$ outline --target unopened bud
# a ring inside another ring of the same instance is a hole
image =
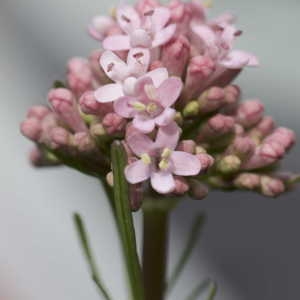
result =
[[[114,178],[112,170],[111,172],[107,173],[106,177],[106,181],[110,187],[113,187],[114,185]]]
[[[252,127],[258,123],[262,118],[264,113],[264,107],[262,103],[258,100],[250,100],[243,103],[238,107],[237,114],[237,122],[246,128]]]
[[[241,161],[239,157],[234,155],[227,155],[219,160],[217,163],[217,171],[218,171],[224,174],[229,174],[237,172],[240,169],[241,165]]]
[[[162,51],[162,64],[167,68],[170,75],[172,76],[176,76],[181,77],[186,67],[188,60],[190,56],[190,44],[188,40],[185,36],[181,35],[179,37],[170,41],[170,42],[163,46]]]
[[[256,174],[250,173],[241,173],[235,178],[234,183],[235,186],[240,189],[254,190],[260,187],[260,176]]]
[[[183,116],[186,117],[193,117],[198,115],[200,107],[199,103],[196,101],[191,101],[184,107],[183,112]]]
[[[41,136],[42,130],[41,125],[39,120],[35,118],[29,118],[27,119],[21,123],[20,128],[22,134],[26,137],[33,141],[38,142]]]
[[[180,151],[187,152],[193,154],[195,153],[196,143],[192,140],[182,140],[178,145],[177,150]]]
[[[283,183],[280,179],[274,178],[267,176],[262,176],[261,179],[261,191],[263,195],[271,197],[275,197],[280,195],[281,194],[285,191],[285,187]]]
[[[86,114],[90,114],[94,115],[103,116],[113,110],[112,107],[111,103],[101,103],[96,100],[94,93],[94,91],[87,91],[80,97],[79,104],[82,111]]]
[[[88,61],[86,59],[78,57],[74,57],[68,62],[67,69],[67,75],[68,85],[75,95],[79,96],[85,92],[86,91],[92,89],[93,74]]]
[[[172,192],[178,195],[182,195],[188,191],[189,189],[189,185],[187,181],[183,177],[177,176],[175,178],[175,190]]]
[[[214,158],[212,156],[205,153],[201,153],[196,155],[200,162],[201,166],[201,173],[205,173],[212,165],[213,167],[214,162]]]
[[[101,84],[106,84],[110,82],[112,82],[111,81],[105,73],[99,62],[102,54],[103,52],[103,50],[95,50],[90,54],[89,58],[89,62],[91,69],[92,72],[94,76],[98,81]]]
[[[39,120],[41,120],[47,115],[51,112],[49,108],[45,106],[39,105],[38,105],[30,108],[27,114],[27,118],[35,118]]]
[[[211,88],[201,94],[202,95],[198,98],[198,102],[200,106],[200,113],[202,114],[206,114],[217,110],[221,108],[224,104],[224,100],[225,94],[223,89],[218,87],[211,87]]]
[[[75,132],[87,131],[87,128],[79,113],[74,97],[70,90],[63,88],[59,88],[57,89],[53,89],[49,92],[48,97],[49,102],[50,102],[53,109],[58,116]]]
[[[71,146],[72,141],[71,140],[72,135],[71,134],[69,131],[62,127],[56,127],[52,129],[51,130],[50,134],[51,142],[51,146],[54,148],[68,147]]]
[[[115,113],[108,113],[104,118],[102,122],[104,127],[109,134],[112,134],[117,133],[125,129],[126,123],[126,119],[122,118],[122,117]]]
[[[90,152],[94,150],[95,150],[95,144],[91,137],[88,133],[84,132],[79,132],[74,135],[74,144],[77,149],[81,152]]]

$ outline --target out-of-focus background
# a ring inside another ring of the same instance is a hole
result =
[[[90,279],[74,233],[71,217],[72,212],[78,211],[85,217],[101,270],[115,299],[125,300],[127,295],[116,231],[99,184],[94,180],[66,168],[35,170],[30,167],[26,155],[32,145],[19,134],[18,125],[30,105],[44,102],[47,91],[53,81],[63,77],[66,60],[73,55],[86,55],[98,45],[85,34],[86,26],[92,16],[104,13],[118,1],[100,0],[0,0],[0,104],[1,118],[0,135],[1,139],[0,156],[0,300],[65,300],[100,299]],[[274,200],[247,193],[211,193],[205,201],[199,202],[185,201],[172,216],[172,231],[170,245],[170,262],[174,262],[182,247],[192,218],[197,212],[206,211],[208,219],[202,238],[177,289],[169,298],[175,300],[183,299],[189,290],[207,275],[217,280],[219,284],[218,300],[290,300],[299,298],[299,257],[300,249],[299,234],[300,220],[299,215],[300,207],[299,190]],[[293,128],[299,137],[300,132],[299,119],[300,71],[299,64],[300,42],[299,34],[300,4],[299,0],[261,0],[243,1],[235,0],[219,1],[215,0],[213,14],[227,9],[239,15],[239,24],[244,33],[238,44],[240,48],[256,53],[262,62],[261,68],[246,70],[238,80],[244,91],[244,98],[261,97],[267,108],[267,112],[273,115],[280,124]],[[300,170],[300,144],[283,164],[287,169]],[[136,214],[137,229],[140,236],[140,215]]]

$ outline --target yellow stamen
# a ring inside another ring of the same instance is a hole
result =
[[[161,156],[163,159],[168,159],[170,156],[172,152],[169,148],[164,148],[162,153]]]
[[[156,91],[156,87],[155,89],[154,85],[152,85],[148,84],[150,85],[145,85],[144,90],[145,88],[145,92],[149,99],[154,100],[157,98]]]
[[[146,109],[146,105],[145,105],[142,103],[138,101],[137,101],[132,104],[133,108],[137,110],[138,111],[145,111]]]
[[[169,163],[167,159],[162,159],[159,164],[159,168],[162,170],[166,170],[169,166]]]
[[[145,153],[141,155],[141,160],[142,160],[144,164],[149,165],[151,162],[151,156],[150,158],[149,154]]]
[[[155,103],[151,103],[149,104],[148,104],[146,109],[148,113],[152,113],[156,112],[156,111],[158,107]]]

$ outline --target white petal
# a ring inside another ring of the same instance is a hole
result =
[[[174,150],[176,147],[178,143],[181,132],[180,128],[178,126],[175,122],[172,122],[166,126],[160,127],[157,134],[155,143],[157,147],[162,148],[168,148],[172,150]]]
[[[117,82],[123,81],[124,79],[128,77],[128,71],[129,71],[126,63],[115,54],[111,51],[108,50],[104,52],[103,53],[100,58],[100,64],[107,76],[114,81]]]
[[[177,175],[184,176],[191,176],[199,174],[199,173],[201,169],[201,164],[199,160],[196,156],[186,152],[178,151],[174,151],[171,155],[171,159],[173,163],[173,173]]]
[[[168,22],[170,18],[171,14],[169,9],[165,7],[157,7],[159,8],[155,8],[154,11],[153,15],[151,17],[152,21],[153,33],[158,32],[163,29]]]
[[[138,77],[144,75],[148,69],[150,62],[150,52],[148,49],[140,48],[134,48],[129,51],[128,55],[127,62],[130,72],[130,74]]]
[[[246,66],[258,66],[259,64],[257,58],[253,55],[247,52],[239,50],[234,50],[229,53],[225,59],[220,62],[220,64],[221,64],[227,68],[232,69],[240,69]]]
[[[97,89],[94,94],[97,101],[103,103],[110,102],[114,101],[123,96],[124,96],[123,92],[122,85],[118,84],[107,84]]]
[[[122,30],[128,34],[129,34],[134,30],[140,27],[141,23],[141,22],[140,18],[137,12],[132,6],[128,5],[120,5],[117,10],[117,19],[118,23],[122,29]]]
[[[128,35],[112,35],[105,38],[102,44],[103,48],[107,50],[116,51],[128,50],[131,48],[130,43],[130,39]]]
[[[171,173],[167,172],[160,171],[158,172],[153,172],[151,175],[151,184],[154,190],[156,190],[158,193],[165,194],[172,192],[175,188],[175,181]]]
[[[129,183],[134,184],[142,182],[146,180],[150,177],[150,166],[149,164],[145,164],[142,160],[138,160],[138,161],[132,163],[128,165],[125,169],[125,174],[126,178]]]
[[[137,129],[143,133],[148,133],[152,132],[155,127],[155,123],[154,119],[151,119],[140,114],[138,114],[134,117],[133,122],[133,126]]]
[[[154,39],[152,43],[152,47],[154,48],[160,46],[169,42],[175,33],[176,29],[176,25],[175,24],[171,24],[169,25],[160,31],[156,33]]]
[[[158,88],[168,77],[168,72],[166,68],[157,68],[145,74],[144,77],[150,77],[152,79],[154,86]]]

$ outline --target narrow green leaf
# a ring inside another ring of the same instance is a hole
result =
[[[211,300],[213,300],[216,294],[217,288],[217,287],[216,283],[209,279],[207,279],[199,284],[193,289],[191,293],[186,299],[187,300],[198,300],[200,296],[204,295],[205,296],[200,299]]]
[[[142,300],[144,297],[142,275],[137,252],[135,234],[129,200],[129,188],[124,173],[124,169],[127,163],[127,159],[125,151],[121,143],[117,141],[112,144],[111,151],[111,156],[114,179],[114,204],[116,216],[118,222],[120,235],[124,253],[132,297],[133,300]]]
[[[170,278],[167,288],[169,294],[174,287],[184,268],[191,254],[197,243],[200,231],[204,223],[205,217],[204,215],[200,215],[198,216],[197,216],[192,226],[188,240],[186,246],[183,251],[180,257],[178,262],[175,267]]]
[[[62,81],[56,80],[55,82],[54,80],[53,87],[54,88],[65,88],[66,86]]]
[[[90,269],[91,276],[94,282],[98,288],[103,297],[107,300],[111,300],[111,298],[101,279],[100,278],[92,252],[90,246],[89,241],[83,220],[79,214],[75,213],[73,217],[75,225],[80,242],[83,251]]]

